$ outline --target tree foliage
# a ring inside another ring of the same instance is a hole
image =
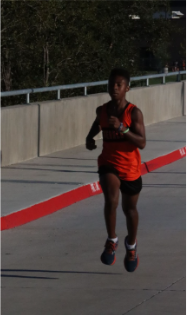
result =
[[[2,23],[2,90],[12,90],[84,82],[106,80],[112,67],[117,66],[123,66],[129,69],[132,75],[139,74],[139,48],[142,41],[154,52],[160,55],[161,49],[164,55],[167,51],[170,38],[171,25],[169,21],[162,18],[157,20],[153,18],[153,14],[162,8],[169,9],[169,0],[153,0],[143,1],[139,0],[127,1],[57,1],[53,0],[47,1],[6,1],[1,1]],[[139,15],[141,20],[132,20],[129,15]],[[45,98],[44,94],[40,96],[41,100]],[[7,102],[3,99],[3,105]]]

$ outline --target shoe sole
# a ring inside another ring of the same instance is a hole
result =
[[[116,257],[115,255],[113,263],[110,265],[114,265],[116,261]]]

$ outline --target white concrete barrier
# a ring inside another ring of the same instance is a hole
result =
[[[39,156],[46,155],[58,151],[70,148],[85,143],[86,136],[96,116],[96,108],[111,99],[107,93],[94,94],[94,95],[64,99],[57,101],[40,102],[37,104],[13,106],[2,108],[1,114],[2,120],[2,166],[20,162]],[[170,83],[163,85],[158,85],[131,89],[127,94],[127,100],[137,105],[142,110],[144,117],[145,125],[151,124],[181,116],[186,114],[185,97],[185,86],[186,82],[178,82],[176,83]],[[98,139],[101,137],[101,133],[95,138]]]
[[[89,96],[72,98],[63,99],[59,101],[52,101],[39,103],[40,105],[40,136],[39,155],[45,155],[57,151],[70,148],[84,143],[87,134],[96,116],[96,108],[100,105],[108,101],[109,97],[107,93],[103,94],[97,94]],[[101,138],[99,134],[97,138]]]
[[[2,166],[8,165],[34,158],[38,155],[38,105],[22,105],[5,107],[1,109],[1,150]]]
[[[127,100],[131,101],[132,103],[137,105],[142,111],[144,116],[145,125],[151,124],[181,116],[183,115],[183,111],[184,101],[182,97],[184,82],[178,82],[174,83],[170,83],[162,85],[158,85],[142,88],[135,88],[130,90],[127,94]]]
[[[183,115],[186,116],[186,81],[184,81],[183,84],[183,98],[184,106],[183,111]]]

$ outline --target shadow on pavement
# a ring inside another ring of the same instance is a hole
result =
[[[48,273],[52,273],[69,274],[88,274],[105,275],[120,275],[123,273],[116,273],[102,272],[98,272],[80,271],[64,271],[44,270],[33,270],[25,269],[1,269],[1,272],[33,272]],[[26,277],[24,276],[17,276],[13,275],[13,277]],[[44,278],[45,279],[57,279],[55,278]],[[3,278],[3,276],[5,277],[10,275],[2,275]],[[29,278],[33,278],[31,277],[29,276]],[[43,277],[42,276],[41,279],[43,278]],[[39,277],[36,278],[41,278]]]

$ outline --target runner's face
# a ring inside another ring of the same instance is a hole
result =
[[[116,76],[109,79],[109,93],[112,99],[113,100],[117,100],[115,101],[122,100],[124,98],[126,93],[129,89],[129,87],[127,81],[124,77],[120,76]]]

